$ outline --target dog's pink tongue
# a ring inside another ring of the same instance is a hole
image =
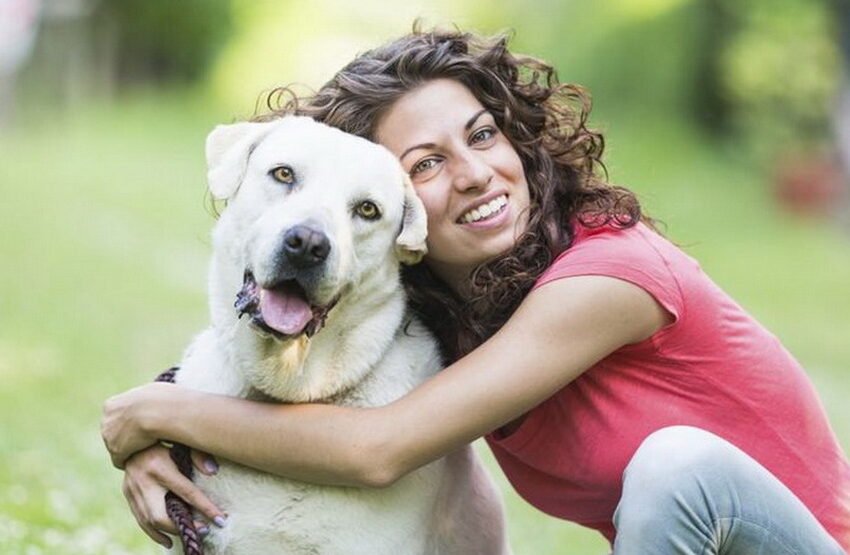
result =
[[[310,306],[301,296],[286,291],[278,290],[260,289],[260,307],[262,318],[268,326],[286,335],[297,335],[302,332],[313,316]]]

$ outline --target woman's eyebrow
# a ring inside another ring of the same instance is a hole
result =
[[[475,123],[478,118],[485,113],[489,113],[486,108],[481,110],[472,116],[467,122],[464,127],[467,132]]]
[[[403,160],[406,155],[413,151],[422,148],[429,149],[437,147],[435,143],[424,143],[412,146],[407,149],[400,155],[399,160]],[[464,130],[468,131],[483,114],[489,114],[488,110],[485,108],[476,113],[468,120],[464,126]]]
[[[407,154],[415,150],[424,148],[425,149],[431,149],[436,148],[436,143],[423,143],[421,144],[415,145],[407,149],[403,152],[399,158],[401,162]]]

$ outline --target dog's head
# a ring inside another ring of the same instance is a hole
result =
[[[236,300],[236,310],[250,316],[257,327],[281,340],[316,333],[328,312],[341,297],[379,272],[398,271],[398,263],[415,264],[425,255],[426,221],[424,208],[397,159],[383,147],[304,117],[291,116],[264,123],[249,122],[218,126],[207,137],[208,184],[212,195],[228,203],[214,234],[217,254],[243,270],[243,284]]]

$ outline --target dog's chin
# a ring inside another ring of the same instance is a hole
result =
[[[280,342],[288,342],[302,337],[311,338],[323,328],[329,312],[335,305],[339,297],[334,297],[330,302],[323,304],[314,303],[302,285],[295,279],[283,280],[264,286],[257,283],[252,272],[247,269],[244,274],[243,285],[238,293],[234,304],[239,318],[247,316],[253,330],[262,337]]]

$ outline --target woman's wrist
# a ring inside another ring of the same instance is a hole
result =
[[[228,436],[233,432],[228,427],[228,414],[241,413],[246,410],[244,406],[233,406],[250,403],[245,400],[172,385],[160,395],[156,395],[148,407],[149,413],[146,418],[150,433],[161,440],[183,444],[193,448],[208,451],[217,447],[222,435]]]
[[[147,436],[163,440],[176,441],[174,425],[181,420],[180,409],[197,401],[191,398],[196,392],[189,389],[171,384],[152,384],[148,387],[152,390],[140,407],[137,416],[139,426]]]

